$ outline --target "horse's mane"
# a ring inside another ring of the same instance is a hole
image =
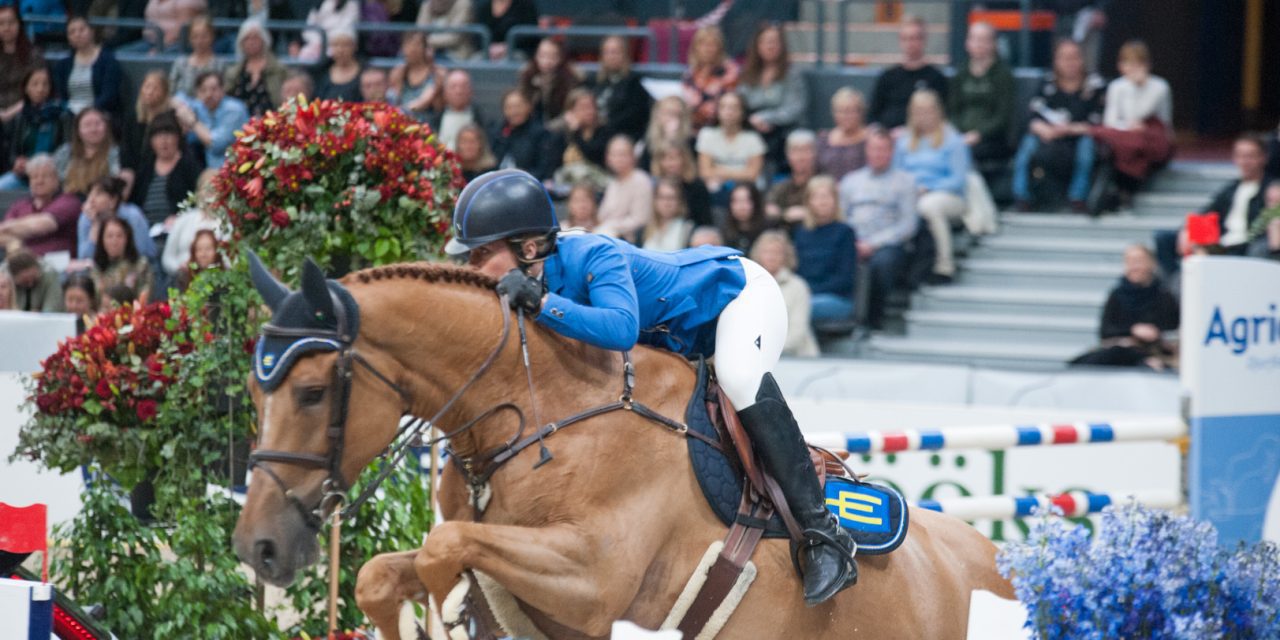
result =
[[[448,283],[464,285],[490,291],[496,287],[496,280],[475,270],[458,266],[436,263],[420,262],[416,263],[405,263],[369,268],[352,273],[343,278],[343,282],[354,280],[365,285],[377,281],[399,279],[414,279],[434,283]]]

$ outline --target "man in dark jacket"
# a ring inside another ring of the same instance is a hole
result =
[[[912,94],[919,89],[935,90],[945,105],[948,97],[948,81],[941,71],[926,62],[926,23],[918,17],[909,17],[903,19],[899,34],[899,41],[903,56],[903,62],[884,71],[876,82],[868,115],[868,121],[889,129],[894,129],[903,126],[907,119],[907,106]]]
[[[1265,193],[1269,181],[1264,172],[1267,160],[1265,145],[1261,139],[1253,136],[1244,136],[1236,141],[1233,150],[1233,161],[1240,173],[1240,177],[1222,188],[1202,212],[1218,212],[1221,234],[1220,243],[1225,252],[1236,255],[1243,255],[1250,238],[1249,230],[1263,209]]]

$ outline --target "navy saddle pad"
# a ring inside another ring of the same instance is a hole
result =
[[[828,475],[825,489],[827,505],[858,543],[858,554],[879,555],[889,553],[900,545],[906,535],[908,527],[908,508],[901,494],[891,488]],[[699,439],[690,437],[686,439],[693,470],[706,499],[718,518],[728,527],[733,523],[742,498],[744,479],[736,460],[731,461],[725,454]],[[686,411],[685,421],[690,430],[716,441],[721,438],[707,409],[706,396],[710,377],[705,362],[699,362],[696,388]],[[765,530],[765,538],[787,538],[788,534],[779,516],[774,514]],[[734,451],[731,445],[725,444],[729,451]]]

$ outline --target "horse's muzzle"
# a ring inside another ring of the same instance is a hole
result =
[[[233,548],[240,560],[253,568],[257,576],[266,582],[279,587],[285,587],[292,583],[298,571],[314,563],[318,556],[317,531],[305,523],[295,509],[285,508],[274,510],[269,517],[258,521],[249,517],[252,511],[248,508],[242,513],[233,536]]]

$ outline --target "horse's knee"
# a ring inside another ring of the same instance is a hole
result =
[[[355,591],[356,602],[358,607],[367,613],[373,608],[383,606],[395,597],[396,586],[399,582],[399,578],[387,559],[380,556],[376,556],[362,566],[358,572]]]
[[[421,582],[439,597],[444,595],[436,593],[441,586],[451,586],[464,568],[461,560],[464,541],[461,530],[455,523],[442,523],[433,529],[414,559],[414,570]]]

